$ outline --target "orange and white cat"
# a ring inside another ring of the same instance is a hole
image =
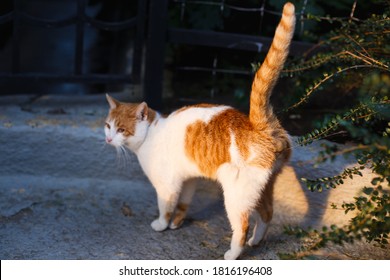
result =
[[[250,215],[253,215],[256,223],[251,237],[247,242],[250,246],[258,244],[263,238],[273,214],[273,184],[283,165],[290,157],[290,144],[289,137],[273,113],[269,100],[270,95],[282,69],[287,56],[295,25],[295,9],[292,3],[286,3],[283,10],[283,15],[275,33],[272,44],[263,64],[256,73],[252,86],[249,117],[231,107],[207,104],[184,107],[164,117],[147,106],[145,102],[139,104],[119,102],[107,94],[107,98],[110,108],[105,127],[106,142],[117,148],[126,147],[135,153],[143,170],[157,191],[159,217],[150,224],[155,231],[163,231],[169,227],[175,229],[182,223],[194,193],[194,185],[182,187],[185,181],[194,177],[205,177],[219,182],[223,189],[225,208],[233,232],[230,248],[224,255],[225,259],[236,259],[241,253],[246,242]]]

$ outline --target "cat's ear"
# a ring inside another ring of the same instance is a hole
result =
[[[136,118],[139,120],[147,120],[148,116],[148,107],[146,103],[147,102],[142,102],[142,103],[138,105],[136,112]]]
[[[110,96],[111,95],[106,94],[106,98],[109,104],[110,108],[110,109],[114,109],[118,107],[120,103],[120,102]]]

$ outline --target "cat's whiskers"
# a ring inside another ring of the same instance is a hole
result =
[[[105,141],[99,140],[98,141],[100,145],[100,151],[106,150],[104,149],[107,147],[107,143]]]
[[[130,155],[128,151],[124,145],[120,145],[120,146],[116,148],[117,152],[117,162],[119,166],[121,169],[125,169],[127,167],[128,163],[130,160]]]

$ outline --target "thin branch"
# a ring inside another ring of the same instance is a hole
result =
[[[322,59],[320,59],[309,65],[304,67],[292,69],[285,69],[281,71],[284,73],[291,73],[303,71],[315,68],[330,61],[335,58],[340,57],[347,55],[364,62],[368,65],[371,65],[376,64],[381,67],[383,67],[382,71],[383,70],[388,70],[389,66],[369,56],[367,56],[359,52],[358,51],[359,56],[355,54],[350,51],[343,51],[336,54],[328,56]]]
[[[318,162],[322,162],[330,158],[342,155],[345,155],[356,151],[363,150],[368,150],[372,148],[372,146],[373,146],[379,150],[382,151],[388,151],[388,147],[383,145],[380,145],[376,143],[374,143],[370,145],[366,145],[360,144],[356,146],[337,151],[332,153],[325,156],[321,156],[317,157],[316,161]]]
[[[355,65],[353,66],[348,67],[341,69],[340,69],[334,73],[331,74],[326,76],[326,77],[316,84],[302,97],[300,101],[296,103],[287,109],[286,111],[288,111],[295,108],[299,106],[306,101],[315,90],[316,90],[323,84],[334,76],[350,70],[353,70],[361,68],[380,68],[373,65]]]
[[[354,17],[354,13],[356,8],[357,2],[357,0],[355,0],[352,7],[352,10],[351,10],[349,22],[351,23],[351,22]]]
[[[344,34],[346,37],[352,41],[362,49],[366,54],[367,55],[369,56],[369,54],[365,48],[357,41],[351,36],[348,34]]]

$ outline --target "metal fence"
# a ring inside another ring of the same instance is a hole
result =
[[[226,0],[216,1],[173,0],[151,0],[149,12],[147,49],[145,64],[145,78],[144,95],[146,99],[152,106],[157,107],[162,103],[162,87],[164,63],[164,48],[167,43],[223,48],[233,50],[242,50],[254,52],[266,52],[269,48],[272,42],[272,38],[263,36],[231,33],[220,31],[201,30],[172,27],[167,24],[168,14],[168,4],[173,5],[179,5],[182,19],[187,12],[191,12],[191,6],[198,5],[214,7],[220,8],[221,14],[224,9],[231,9],[247,13],[258,13],[261,22],[265,14],[270,14],[280,17],[282,13],[265,9],[265,0],[259,1],[259,7],[250,8],[228,4]],[[292,42],[291,55],[300,55],[312,47],[312,44],[301,42]],[[217,69],[217,58],[213,59],[213,67],[209,69],[192,67],[186,67],[186,70],[197,71],[210,71],[214,76],[216,72],[235,73],[235,70],[221,69]]]
[[[120,22],[107,22],[95,19],[86,13],[87,0],[76,0],[77,4],[77,9],[76,14],[60,20],[49,20],[36,17],[25,12],[22,8],[22,0],[13,0],[13,10],[0,16],[0,25],[10,23],[12,24],[11,48],[12,58],[11,67],[8,71],[0,72],[0,81],[6,81],[14,80],[20,83],[24,83],[32,81],[42,80],[50,82],[75,83],[101,83],[105,84],[114,83],[137,83],[140,81],[142,58],[142,47],[144,39],[144,29],[146,18],[146,0],[138,0],[138,7],[137,16]],[[32,26],[44,29],[58,29],[70,26],[75,26],[74,39],[74,53],[72,73],[27,72],[21,69],[21,28],[24,26]],[[84,54],[85,30],[87,26],[106,31],[117,31],[129,29],[135,29],[136,33],[134,43],[134,49],[132,69],[132,74],[103,74],[83,73],[83,67],[85,59]]]
[[[214,47],[259,52],[267,52],[273,39],[268,37],[203,30],[180,28],[169,26],[169,5],[179,5],[182,18],[189,10],[189,5],[217,6],[221,11],[228,9],[249,13],[259,13],[261,30],[264,15],[271,14],[279,17],[282,10],[276,12],[265,8],[266,0],[260,0],[257,7],[247,7],[228,4],[225,0],[216,1],[174,0],[138,0],[136,16],[120,22],[108,22],[95,19],[86,13],[87,0],[77,0],[77,10],[75,14],[67,18],[59,20],[50,20],[34,17],[23,11],[21,4],[24,0],[7,0],[13,2],[13,10],[0,16],[0,25],[12,23],[12,36],[11,40],[12,52],[12,65],[9,71],[0,71],[0,82],[12,80],[22,83],[39,80],[63,83],[82,83],[86,84],[95,83],[105,84],[116,83],[131,84],[142,82],[144,99],[154,108],[162,108],[162,94],[163,72],[165,65],[165,47],[167,43]],[[74,52],[72,73],[25,72],[21,68],[21,28],[25,25],[31,25],[45,29],[56,29],[68,26],[74,26]],[[87,26],[101,30],[114,31],[129,29],[135,29],[134,46],[134,51],[132,59],[132,75],[126,73],[116,74],[102,74],[84,73],[83,66],[85,59],[84,55],[85,31]],[[313,45],[301,42],[292,42],[291,55],[300,55]],[[304,18],[306,5],[309,0],[304,0],[301,10],[297,11],[297,15],[300,22],[299,32],[303,32],[305,23]],[[145,47],[146,55],[142,55]],[[214,72],[218,70],[214,64]],[[143,76],[141,70],[145,66]],[[351,13],[353,18],[354,6]]]

